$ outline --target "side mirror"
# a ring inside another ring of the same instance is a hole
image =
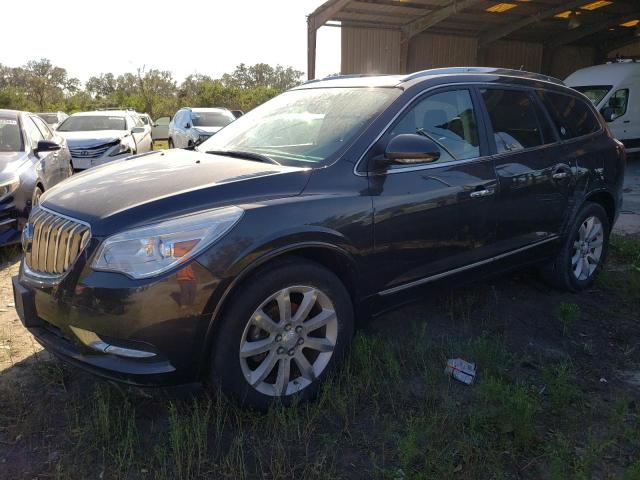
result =
[[[435,142],[424,136],[417,134],[401,134],[392,138],[387,145],[385,152],[385,163],[408,165],[422,164],[435,162],[439,159],[441,154],[440,149]]]
[[[612,121],[616,118],[615,109],[612,107],[605,107],[601,112],[603,117],[607,123]]]
[[[144,133],[145,132],[145,128],[143,127],[133,127],[131,131],[134,134]]]
[[[191,128],[191,124],[188,122],[187,122],[184,127],[184,128],[189,129]]]
[[[53,141],[47,140],[42,140],[38,141],[37,146],[35,150],[35,153],[57,151],[61,149],[61,145]]]

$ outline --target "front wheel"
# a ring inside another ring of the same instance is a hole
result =
[[[277,264],[257,274],[241,285],[223,316],[214,341],[210,379],[221,388],[223,392],[245,405],[263,410],[276,400],[288,405],[297,392],[306,400],[314,397],[327,374],[341,358],[353,334],[353,309],[350,296],[338,277],[320,265],[300,259]]]
[[[174,147],[174,143],[172,139],[170,137],[168,140],[168,147],[169,149],[173,149]]]
[[[601,205],[595,203],[587,202],[582,208],[578,214],[566,238],[558,255],[543,271],[547,280],[555,286],[566,290],[575,291],[583,290],[592,284],[596,274],[601,268],[606,256],[609,241],[610,225],[607,213]]]

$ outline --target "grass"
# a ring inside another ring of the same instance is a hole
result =
[[[529,333],[516,332],[528,341],[520,348],[513,340],[514,330],[491,328],[490,318],[505,314],[497,310],[499,293],[484,285],[459,294],[453,293],[429,311],[434,316],[440,313],[449,330],[437,333],[435,317],[424,322],[420,308],[407,308],[387,317],[384,328],[367,328],[357,334],[342,367],[328,378],[317,401],[287,408],[276,404],[265,414],[241,409],[214,390],[185,394],[124,388],[90,378],[56,362],[44,362],[36,368],[37,382],[31,388],[27,385],[0,386],[0,469],[19,464],[15,451],[22,452],[30,469],[17,475],[62,478],[148,479],[251,478],[508,479],[512,478],[591,479],[640,479],[640,412],[637,392],[598,382],[602,370],[610,367],[572,344],[572,337],[578,337],[592,318],[592,309],[570,295],[549,293],[548,324],[535,323],[533,327],[552,331],[550,338],[567,347],[561,360],[530,349]],[[467,387],[443,375],[447,358],[461,357],[478,364],[478,381]],[[615,238],[612,250],[612,264],[624,266],[625,275],[636,275],[633,267],[639,245]],[[624,290],[609,278],[602,290],[616,299]],[[631,349],[619,353],[631,367],[640,359]],[[565,335],[558,337],[558,321]]]

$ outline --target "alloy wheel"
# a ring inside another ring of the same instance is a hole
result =
[[[603,250],[604,232],[602,222],[595,216],[588,216],[582,223],[578,231],[577,238],[574,240],[571,261],[573,276],[580,281],[584,281],[588,279],[593,275],[601,260]]]
[[[334,305],[325,293],[315,287],[296,285],[281,290],[268,297],[253,313],[244,330],[240,343],[239,355],[241,367],[246,381],[259,392],[271,396],[283,396],[290,395],[303,389],[313,383],[327,367],[333,354],[338,334],[338,321]]]

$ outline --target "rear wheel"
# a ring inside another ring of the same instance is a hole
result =
[[[211,381],[219,385],[224,393],[249,406],[264,410],[276,400],[288,404],[298,392],[303,399],[312,399],[317,393],[320,385],[328,373],[341,358],[353,335],[353,310],[351,300],[344,286],[334,274],[320,265],[301,260],[281,263],[261,272],[242,284],[224,314],[216,335],[212,357]]]
[[[608,216],[603,207],[595,203],[588,202],[582,208],[576,218],[557,257],[544,269],[545,276],[554,286],[571,291],[580,291],[591,285],[597,273],[600,269],[606,257],[608,247],[610,228]]]

